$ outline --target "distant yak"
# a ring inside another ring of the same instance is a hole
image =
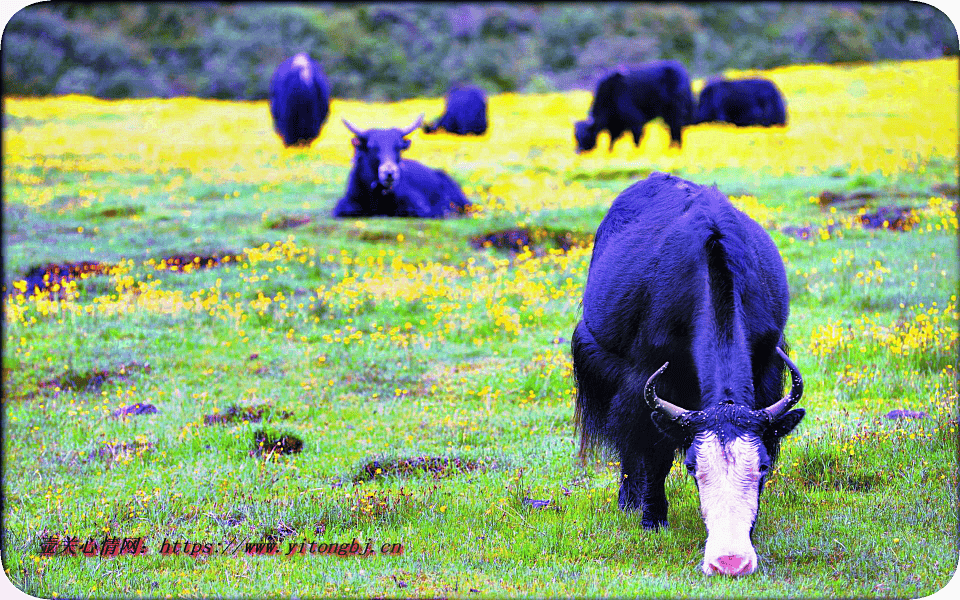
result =
[[[746,79],[734,80],[714,79],[707,83],[699,95],[697,111],[693,120],[693,124],[717,121],[731,123],[738,126],[747,126],[756,125],[763,126],[786,125],[787,117],[785,105],[781,92],[774,83],[765,79]]]
[[[274,127],[286,147],[295,146],[308,146],[317,138],[328,115],[330,97],[328,84],[319,63],[304,53],[298,53],[282,62],[273,74],[270,84],[269,101]]]
[[[457,182],[442,170],[430,168],[416,161],[401,158],[401,153],[412,144],[406,137],[421,125],[423,118],[422,113],[413,124],[403,129],[396,128],[359,130],[343,118],[343,124],[356,136],[351,140],[355,150],[353,167],[348,177],[346,193],[334,207],[333,216],[339,218],[385,216],[428,218],[442,218],[448,215],[465,212],[470,205]]]
[[[578,153],[595,149],[598,132],[608,130],[610,137],[610,151],[622,134],[629,129],[632,133],[635,145],[639,147],[644,126],[656,117],[661,117],[670,129],[671,145],[682,147],[682,129],[692,116],[694,106],[689,75],[683,65],[676,61],[669,60],[651,63],[629,70],[622,68],[603,77],[598,83],[588,119],[575,123],[575,135]]]
[[[487,129],[487,103],[485,94],[480,88],[469,86],[458,86],[451,89],[447,95],[445,113],[432,123],[425,123],[422,130],[426,133],[433,133],[440,129],[444,129],[449,133],[462,135],[469,134],[484,134]]]

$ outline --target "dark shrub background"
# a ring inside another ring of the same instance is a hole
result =
[[[748,3],[734,2],[674,4],[608,3],[347,4],[337,3],[281,4],[196,2],[192,3],[85,3],[55,2],[30,5],[13,16],[2,34],[3,93],[15,96],[82,93],[104,98],[192,96],[231,99],[264,99],[272,71],[283,58],[304,50],[322,62],[335,97],[383,100],[442,95],[455,82],[474,82],[490,92],[592,89],[597,76],[607,67],[662,58],[681,59],[695,77],[709,77],[729,68],[768,68],[797,63],[929,58],[958,53],[957,31],[947,16],[934,7],[914,2],[874,3]]]

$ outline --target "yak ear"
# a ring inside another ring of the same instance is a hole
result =
[[[671,419],[667,416],[657,411],[653,411],[650,416],[658,430],[665,435],[679,442],[683,441],[690,437],[689,432],[675,421]]]
[[[799,408],[787,412],[774,420],[767,429],[764,437],[771,438],[781,438],[791,433],[796,426],[801,422],[805,414],[804,408]]]
[[[411,140],[405,138],[401,138],[401,142],[400,146],[401,150],[407,149],[409,148],[411,144]]]
[[[359,137],[353,137],[351,140],[352,145],[356,148],[361,149],[366,146],[366,139],[358,136]]]

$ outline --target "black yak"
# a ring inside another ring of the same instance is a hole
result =
[[[447,95],[444,113],[432,123],[424,123],[423,128],[424,133],[433,133],[442,128],[450,133],[459,135],[474,134],[480,135],[485,133],[488,125],[487,118],[487,103],[485,94],[480,88],[469,86],[458,86],[451,89]]]
[[[653,529],[668,526],[664,482],[678,450],[697,485],[708,537],[701,569],[706,574],[746,575],[756,570],[757,558],[751,539],[764,483],[778,454],[780,440],[802,420],[804,409],[791,410],[803,393],[800,373],[784,352],[789,295],[783,262],[769,235],[759,225],[737,209],[714,187],[705,187],[662,173],[656,173],[626,189],[617,197],[598,228],[582,302],[582,316],[570,341],[577,389],[576,414],[583,452],[599,442],[619,453],[621,473],[619,503],[622,510],[642,510],[642,526]],[[792,375],[792,390],[781,399],[785,364]]]
[[[304,53],[299,53],[281,62],[271,78],[269,94],[269,104],[275,130],[286,147],[295,146],[308,146],[317,138],[328,115],[330,97],[328,84],[319,63]]]
[[[697,110],[693,120],[694,124],[716,121],[731,123],[738,126],[747,126],[756,125],[763,126],[786,125],[787,115],[784,101],[781,92],[773,82],[765,79],[749,79],[733,80],[715,79],[707,83],[699,95]]]
[[[574,131],[578,153],[595,149],[598,132],[608,130],[610,138],[610,151],[623,133],[628,130],[632,132],[635,146],[639,146],[644,126],[656,117],[661,117],[670,129],[671,146],[682,147],[682,130],[692,116],[694,106],[689,75],[683,65],[677,61],[669,60],[651,63],[629,70],[622,68],[603,77],[597,85],[588,120],[576,122]]]
[[[423,114],[410,126],[403,129],[399,128],[359,130],[344,119],[344,124],[354,135],[352,142],[355,149],[353,166],[348,177],[346,193],[334,207],[333,216],[339,218],[385,216],[440,218],[453,214],[465,212],[470,205],[459,186],[450,176],[441,170],[428,167],[416,161],[401,158],[401,152],[409,147],[411,142],[405,137],[421,125]]]

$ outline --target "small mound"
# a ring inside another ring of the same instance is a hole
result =
[[[203,416],[205,425],[216,425],[229,424],[241,422],[259,423],[268,415],[281,419],[291,418],[292,414],[288,411],[274,411],[273,407],[269,404],[260,404],[256,405],[244,407],[234,405],[228,406],[226,410],[222,412],[217,412]]]
[[[61,375],[38,383],[39,390],[51,390],[56,394],[65,391],[74,391],[83,393],[96,392],[100,390],[105,383],[114,380],[128,381],[128,374],[138,371],[145,373],[152,373],[152,367],[147,363],[127,363],[114,370],[96,369],[85,371],[76,371],[69,369]]]
[[[457,457],[436,457],[416,456],[418,457],[391,459],[375,459],[361,466],[353,481],[358,482],[387,477],[409,477],[420,474],[428,473],[435,479],[445,478],[456,474],[497,467],[495,463],[489,464],[481,460],[464,459]]]
[[[153,405],[148,403],[137,403],[122,407],[114,411],[111,415],[115,418],[118,418],[131,416],[157,413],[158,409]]]
[[[263,430],[258,430],[254,434],[252,454],[257,456],[266,457],[278,454],[296,454],[301,452],[303,448],[303,440],[298,437],[291,434],[270,435]]]
[[[116,266],[94,261],[80,261],[78,262],[48,263],[31,267],[22,278],[13,281],[10,292],[28,297],[37,294],[62,292],[65,283],[77,279],[85,279],[90,277],[108,274]]]
[[[913,207],[907,206],[885,206],[880,208],[875,212],[858,215],[858,220],[863,227],[869,229],[885,229],[897,231],[910,231],[920,220]]]
[[[306,216],[290,216],[284,215],[267,223],[267,228],[273,230],[282,230],[291,229],[311,223],[311,218]]]
[[[189,253],[177,254],[161,258],[159,261],[155,260],[148,261],[148,264],[152,264],[156,270],[164,270],[174,272],[189,272],[195,270],[215,268],[232,261],[235,262],[243,257],[235,253],[223,252],[224,253],[216,252],[216,253],[200,255],[202,254]]]
[[[592,236],[566,230],[557,230],[546,228],[511,228],[497,231],[492,231],[472,237],[470,241],[472,246],[477,249],[493,248],[517,253],[522,252],[525,248],[532,251],[539,250],[544,246],[553,246],[565,252],[574,247],[580,247],[587,246],[592,240]]]
[[[91,451],[87,455],[87,460],[97,459],[110,460],[114,460],[120,457],[135,454],[139,455],[154,450],[154,443],[140,440],[136,440],[131,442],[121,442],[112,444],[106,443]]]

